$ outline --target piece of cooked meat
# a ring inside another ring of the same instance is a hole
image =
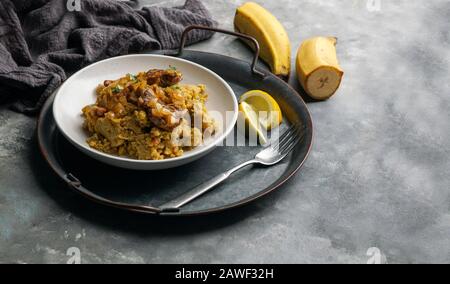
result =
[[[124,143],[124,139],[122,139],[121,135],[120,135],[123,130],[122,129],[119,122],[117,122],[113,119],[112,115],[105,115],[107,116],[97,119],[97,120],[95,124],[95,131],[103,136],[107,139],[108,139],[111,144],[111,146],[116,147],[121,145]]]
[[[151,122],[157,126],[166,130],[171,130],[177,126],[181,123],[181,119],[188,113],[187,110],[177,110],[173,105],[168,105],[158,98],[155,93],[154,89],[148,89],[144,91],[143,96],[138,99],[138,104],[146,110],[149,118]]]
[[[112,80],[105,80],[103,84],[106,88],[107,87],[113,83],[115,82]]]
[[[147,79],[147,84],[152,85],[156,84],[157,85],[163,87],[168,87],[174,85],[178,83],[182,80],[182,74],[179,72],[175,70],[171,69],[164,70],[158,69],[151,69],[146,73]]]

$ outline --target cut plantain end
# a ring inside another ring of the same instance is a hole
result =
[[[309,75],[306,81],[306,89],[309,95],[316,99],[323,100],[330,98],[336,92],[340,85],[341,80],[343,72],[332,67],[320,67]]]
[[[335,45],[338,40],[334,37],[316,37],[304,41],[298,50],[296,63],[298,78],[306,93],[314,99],[325,100],[335,94],[340,85],[344,73],[340,67],[337,58]]]

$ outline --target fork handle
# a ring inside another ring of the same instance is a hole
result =
[[[252,164],[259,163],[256,159],[251,160],[241,164],[223,173],[218,175],[211,179],[205,182],[200,184],[189,191],[171,201],[160,206],[163,210],[166,209],[177,209],[190,202],[194,200],[200,196],[212,190],[216,186],[221,183],[225,180],[233,173],[244,167]]]

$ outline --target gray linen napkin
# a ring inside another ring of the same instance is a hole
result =
[[[181,33],[186,26],[194,24],[209,26],[215,26],[216,22],[212,20],[211,15],[199,0],[186,0],[185,6],[170,8],[151,6],[137,11],[125,2],[113,0],[0,0],[0,102],[14,102],[11,107],[20,112],[32,114],[37,112],[46,100],[61,84],[69,76],[81,68],[96,61],[115,56],[140,52],[145,50],[172,49],[178,46]],[[187,43],[191,44],[211,37],[213,33],[202,31],[194,31],[189,34]]]

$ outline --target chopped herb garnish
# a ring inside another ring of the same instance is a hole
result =
[[[178,85],[174,85],[170,87],[173,89],[180,90],[180,87]]]
[[[123,89],[123,87],[119,85],[116,85],[113,89],[112,87],[112,92],[115,94],[120,93]]]
[[[169,69],[172,70],[177,70],[177,68],[175,66],[169,65]]]
[[[133,74],[128,74],[128,78],[129,77],[131,81],[137,81],[137,76]]]

